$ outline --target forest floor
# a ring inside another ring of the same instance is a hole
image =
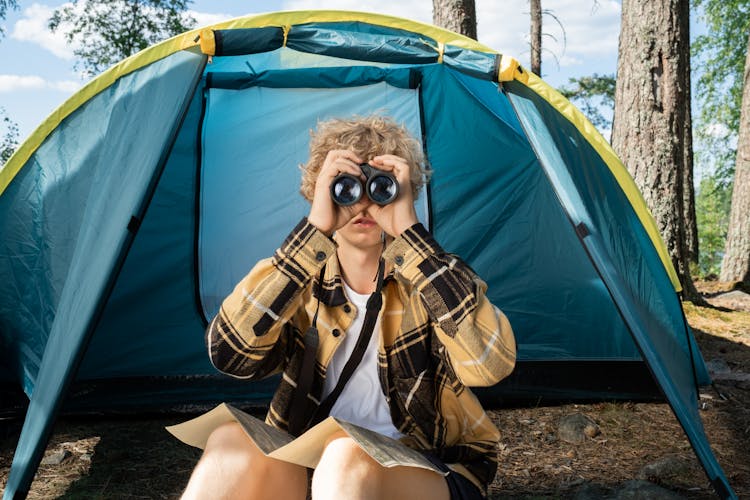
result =
[[[714,492],[671,409],[664,403],[605,402],[491,411],[491,415],[503,433],[498,452],[500,463],[496,479],[491,488],[491,498],[539,499],[544,498],[715,498]],[[167,417],[63,418],[58,421],[45,455],[46,464],[39,467],[28,498],[100,498],[153,499],[178,498],[199,456],[199,451],[180,443],[165,431],[163,427],[187,419],[184,415]],[[713,386],[702,390],[700,415],[712,449],[739,498],[750,498],[750,295],[708,282],[698,284],[699,289],[716,308],[697,307],[690,303],[685,304],[686,315],[714,379]],[[569,444],[558,437],[558,426],[561,418],[578,413],[590,417],[599,431],[579,444]],[[12,429],[5,438],[0,435],[0,487],[5,485],[18,433]]]

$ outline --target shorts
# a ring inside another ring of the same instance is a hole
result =
[[[477,486],[464,476],[451,470],[445,463],[433,455],[424,452],[425,457],[442,471],[449,473],[445,476],[448,486],[451,500],[483,500],[486,498]]]

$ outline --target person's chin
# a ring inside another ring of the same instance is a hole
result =
[[[371,226],[369,225],[359,225],[350,228],[341,235],[353,244],[359,247],[367,247],[381,244],[381,237],[382,231],[378,225]]]

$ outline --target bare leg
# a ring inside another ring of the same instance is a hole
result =
[[[313,476],[312,492],[314,500],[336,499],[351,499],[416,500],[420,499],[441,500],[449,500],[449,492],[446,480],[438,474],[424,469],[412,467],[400,467],[386,468],[381,466],[368,455],[350,438],[346,434],[342,433],[335,436],[329,441]]]
[[[183,500],[212,498],[219,499],[250,498],[258,500],[264,499],[275,500],[304,500],[307,492],[307,470],[302,467],[266,457],[244,432],[238,423],[232,422],[223,425],[214,430],[210,436],[203,454],[192,475],[183,496]]]

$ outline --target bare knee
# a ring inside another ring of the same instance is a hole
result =
[[[260,492],[279,475],[274,472],[274,462],[262,453],[236,422],[220,425],[213,431],[207,441],[203,454],[190,479],[183,498],[206,498],[209,492],[217,493],[217,497],[232,498],[241,496],[241,492]]]
[[[319,464],[318,469],[333,468],[337,470],[341,470],[342,466],[353,470],[362,469],[379,469],[381,466],[364,451],[353,439],[342,433],[343,435],[335,436],[327,442]]]
[[[328,442],[313,476],[312,489],[314,498],[376,498],[380,487],[382,472],[382,467],[366,453],[350,437],[341,437]]]
[[[252,442],[246,434],[238,422],[233,421],[222,424],[212,431],[207,440],[204,452],[210,452],[216,450],[231,449],[235,448],[239,449],[248,448],[252,448]]]
[[[209,436],[199,466],[203,463],[212,464],[217,467],[224,465],[231,464],[233,468],[251,467],[255,468],[263,466],[264,456],[245,433],[237,422],[228,422],[216,428]]]

